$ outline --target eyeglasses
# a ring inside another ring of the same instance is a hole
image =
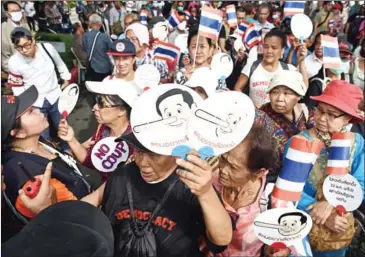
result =
[[[99,95],[95,95],[93,101],[94,99],[94,104],[99,105],[97,106],[101,109],[108,108],[118,107],[122,105],[107,105],[109,104],[105,103],[105,99],[104,101],[103,98]]]
[[[345,113],[338,115],[337,116],[331,113],[324,112],[324,111],[317,107],[314,107],[315,114],[316,116],[320,116],[325,115],[327,120],[327,121],[331,122],[335,121],[334,120],[346,115],[346,113]]]
[[[32,44],[32,42],[28,42],[30,43],[26,43],[23,45],[22,46],[18,45],[15,46],[15,49],[19,51],[23,51],[23,49],[25,50],[29,50],[31,48]]]

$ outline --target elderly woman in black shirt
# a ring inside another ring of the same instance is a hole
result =
[[[222,252],[231,241],[233,230],[232,222],[212,184],[212,167],[204,160],[200,159],[196,153],[187,154],[187,160],[180,159],[170,156],[161,155],[151,152],[142,145],[132,133],[121,138],[134,146],[136,150],[134,154],[135,161],[114,171],[107,181],[106,185],[87,197],[87,201],[97,206],[102,202],[102,209],[109,218],[113,226],[115,241],[115,256],[132,256],[136,254],[133,250],[129,255],[126,252],[128,241],[132,233],[133,227],[142,227],[146,225],[156,207],[162,200],[169,187],[173,184],[171,191],[159,212],[150,220],[150,225],[156,240],[157,256],[203,256],[199,249],[200,240],[204,239],[211,252]],[[128,184],[129,182],[132,194],[128,196]],[[131,208],[129,197],[134,200]]]

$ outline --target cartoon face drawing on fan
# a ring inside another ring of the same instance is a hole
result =
[[[156,102],[156,112],[160,115],[162,119],[166,119],[176,117],[176,121],[168,124],[170,126],[179,127],[186,123],[190,115],[192,109],[195,105],[193,98],[189,92],[179,89],[173,89],[166,92],[159,97]]]
[[[284,236],[293,236],[299,234],[307,225],[307,217],[303,214],[299,212],[291,212],[289,213],[285,213],[280,216],[278,220],[278,224],[267,223],[265,222],[255,221],[254,224],[255,226],[262,227],[270,229],[277,229],[280,234]]]
[[[226,134],[233,133],[237,127],[242,118],[241,117],[238,113],[234,112],[232,112],[228,113],[225,119],[223,119],[201,109],[200,109],[195,112],[196,117],[210,123],[215,125],[214,127],[216,136],[218,137],[222,134]]]
[[[219,132],[225,134],[234,132],[237,127],[239,122],[241,121],[241,117],[236,113],[229,113],[226,119],[226,124],[227,122],[228,126],[221,126],[217,128],[216,127],[216,132],[217,138],[219,133]]]
[[[187,91],[178,88],[174,88],[167,91],[158,97],[156,101],[156,110],[157,114],[161,117],[161,119],[148,122],[134,126],[132,130],[136,133],[140,133],[143,129],[144,130],[166,126],[174,128],[178,128],[182,127],[187,124],[188,119],[191,114],[191,110],[196,108],[196,104],[191,94]]]
[[[298,234],[300,232],[306,227],[307,223],[307,217],[301,213],[299,212],[294,212],[290,213],[286,213],[280,216],[278,220],[278,222],[283,228],[278,229],[278,232],[282,235],[286,236],[290,236]]]

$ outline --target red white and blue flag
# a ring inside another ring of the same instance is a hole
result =
[[[284,6],[284,16],[293,16],[296,14],[300,13],[304,13],[305,3],[305,1],[285,1]]]
[[[335,23],[336,22],[332,19],[331,19],[328,24],[329,27],[333,27]]]
[[[261,36],[259,32],[256,28],[255,26],[250,26],[246,31],[243,37],[243,41],[247,48],[250,49],[256,45],[259,45],[261,42]]]
[[[323,60],[324,68],[330,68],[337,69],[341,68],[341,60],[339,51],[339,47],[337,38],[326,35],[321,35],[321,42],[323,50]]]
[[[242,21],[244,22],[240,23],[235,31],[235,33],[241,36],[242,37],[243,37],[245,33],[248,28],[254,26],[253,24],[246,21]]]
[[[312,142],[304,138],[298,137],[293,137],[283,163],[283,166],[280,173],[272,192],[272,196],[279,200],[290,201],[299,201],[305,184],[308,176],[316,161],[321,149],[322,149],[323,145],[322,143],[318,141]]]
[[[217,10],[207,6],[203,6],[201,11],[201,15],[199,29],[199,35],[216,40],[218,39],[219,33],[221,29],[222,25],[223,16],[223,12],[219,10]]]
[[[148,24],[147,21],[147,12],[146,10],[142,10],[140,13],[140,22],[142,25],[146,25]]]
[[[349,161],[352,144],[354,138],[353,133],[348,132],[346,133],[337,133],[333,134],[328,157],[327,164],[326,172],[329,176],[331,174],[340,175],[344,175],[348,174],[350,163]]]
[[[179,56],[180,52],[180,48],[170,43],[159,41],[157,46],[155,50],[154,51],[154,58],[173,62]]]
[[[184,19],[183,17],[180,17],[176,10],[173,10],[171,13],[170,18],[169,16],[168,21],[171,27],[174,28],[180,24]]]
[[[187,21],[191,16],[191,13],[189,11],[185,10],[184,13]]]
[[[230,5],[226,6],[226,10],[227,22],[231,28],[234,27],[236,27],[238,22],[237,19],[236,14],[236,10],[235,5],[231,4],[233,5]]]

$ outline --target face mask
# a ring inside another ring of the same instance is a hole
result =
[[[272,17],[274,20],[279,18],[279,15],[275,14],[273,15],[272,16]]]
[[[16,12],[12,12],[11,15],[11,20],[15,22],[19,22],[22,18],[22,12],[20,11]]]
[[[334,68],[331,68],[329,69],[333,74],[338,75],[339,75],[344,72],[343,68],[342,67],[338,69]]]
[[[346,61],[342,62],[341,68],[342,67],[341,69],[346,73],[348,73],[350,68],[350,61]]]
[[[184,7],[180,6],[179,7],[178,5],[177,10],[181,12],[184,11]]]

